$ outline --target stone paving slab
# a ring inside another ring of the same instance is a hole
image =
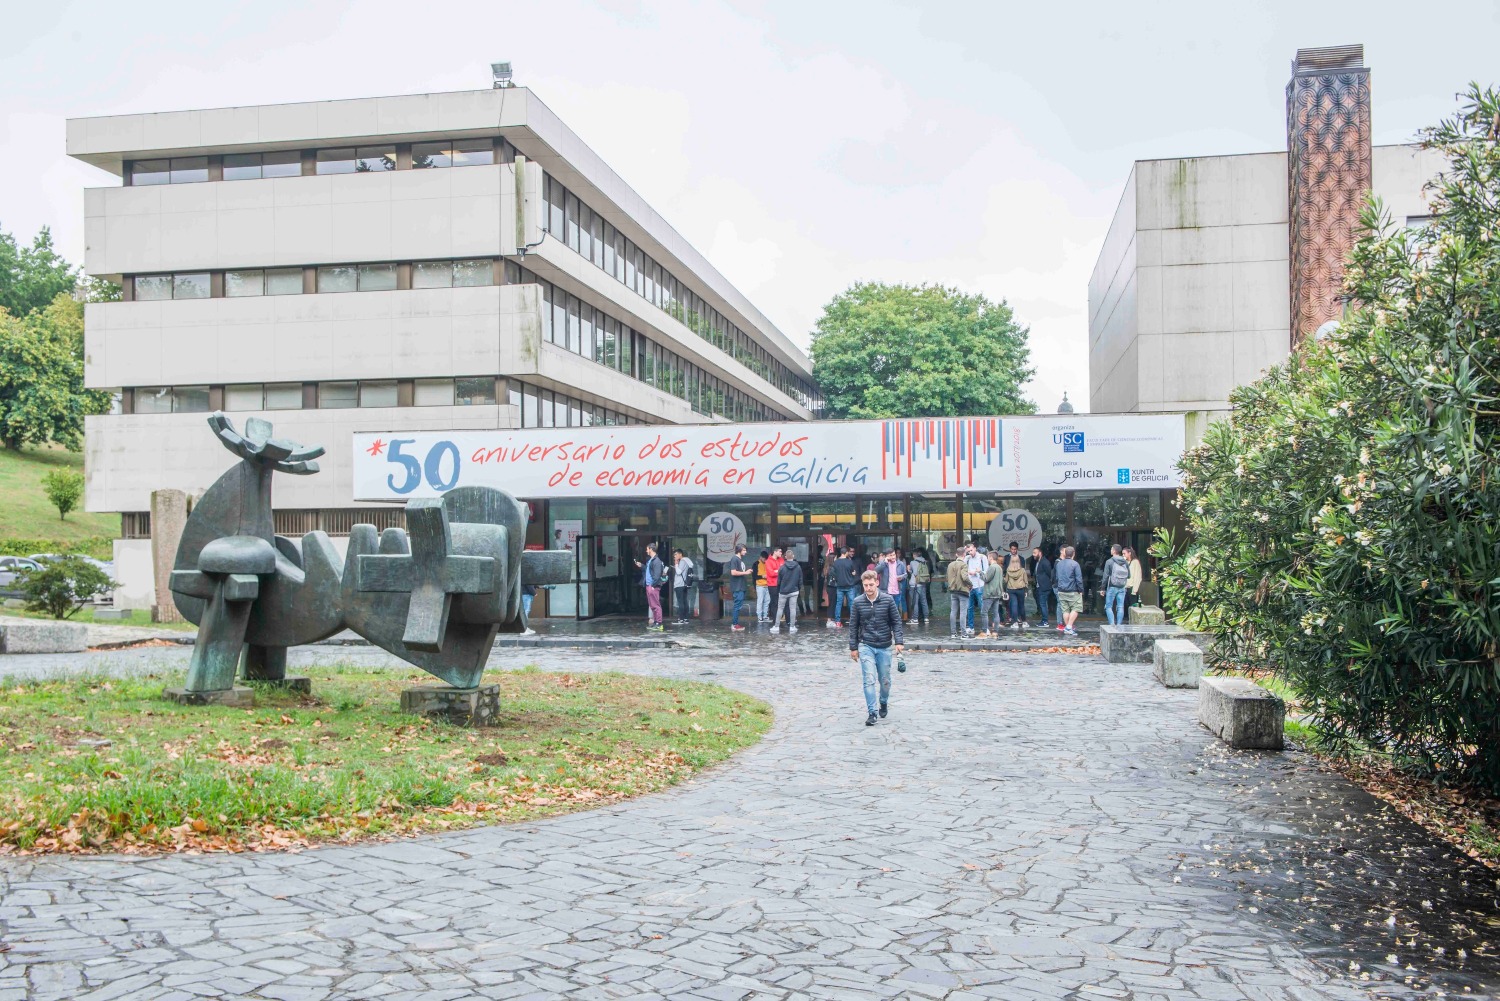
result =
[[[281,855],[0,859],[0,999],[320,998],[667,998],[1342,999],[1427,996],[1433,974],[1453,996],[1486,997],[1496,962],[1471,941],[1467,961],[1432,951],[1446,925],[1500,923],[1493,878],[1306,758],[1228,751],[1195,723],[1193,693],[1156,687],[1148,667],[1069,655],[913,654],[893,693],[890,719],[866,729],[856,672],[833,635],[744,638],[712,650],[612,652],[609,669],[717,680],[768,699],[778,712],[764,742],[674,791],[547,821]],[[494,666],[525,664],[576,672],[600,665],[573,651],[497,651]],[[185,649],[102,654],[95,670],[161,669],[184,661]],[[370,652],[302,648],[292,654],[299,667],[340,659],[389,664]],[[1384,960],[1398,934],[1423,944],[1399,950],[1412,972]]]

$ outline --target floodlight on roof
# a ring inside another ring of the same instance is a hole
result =
[[[514,86],[512,79],[512,67],[509,61],[491,63],[494,90]]]

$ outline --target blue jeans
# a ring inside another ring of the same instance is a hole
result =
[[[835,589],[836,598],[833,619],[842,623],[844,609],[847,602],[852,618],[852,607],[855,600],[856,589],[852,587],[845,588],[841,587]]]
[[[1024,588],[1007,589],[1009,604],[1008,610],[1011,623],[1026,622],[1025,592]]]
[[[888,702],[891,685],[891,669],[894,647],[877,648],[867,644],[859,644],[858,653],[863,683],[864,692],[868,713],[875,713],[881,704]]]
[[[889,595],[895,604],[898,615],[904,614],[905,605],[904,596],[900,591]]]
[[[732,607],[732,625],[739,625],[740,615],[745,603],[745,590],[733,590],[732,595],[733,604]]]
[[[1109,624],[1123,624],[1124,618],[1124,606],[1125,586],[1109,586],[1106,591],[1105,607],[1106,619]]]
[[[931,618],[930,598],[928,592],[928,584],[916,584],[911,588],[911,618],[925,621]]]
[[[1052,615],[1048,611],[1055,615],[1056,603],[1055,591],[1048,589],[1035,589],[1035,596],[1039,616],[1043,625],[1050,624]]]
[[[534,598],[534,595],[529,595],[523,593],[521,597],[524,616],[529,620],[531,614],[531,610]]]
[[[976,590],[970,592],[967,613],[967,629],[972,632],[975,628],[976,615],[982,612],[981,608],[983,600],[982,591]]]

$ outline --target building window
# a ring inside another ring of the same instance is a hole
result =
[[[135,293],[134,298],[138,301],[147,301],[168,300],[172,298],[172,275],[139,275],[134,278]]]
[[[341,265],[318,268],[317,289],[321,293],[395,290],[397,285],[397,273],[395,264],[377,264],[373,265]]]
[[[412,288],[433,288],[487,286],[493,284],[493,261],[489,259],[467,259],[469,260],[416,262],[413,266]]]
[[[131,164],[130,184],[135,186],[208,181],[207,158],[200,156],[136,161]]]
[[[301,409],[303,405],[303,387],[301,383],[282,383],[265,385],[264,408],[268,410],[288,410]]]
[[[135,390],[135,414],[197,413],[209,412],[209,391],[207,385],[199,386],[157,387],[142,387]]]
[[[496,402],[494,377],[463,377],[455,380],[455,402],[459,405],[492,405]]]
[[[208,298],[211,290],[209,273],[203,272],[160,275],[144,275],[135,277],[135,299],[142,301],[155,301],[173,299],[193,299]]]
[[[265,295],[278,295],[301,294],[303,290],[303,274],[301,268],[286,268],[282,269],[268,269],[265,273]]]
[[[359,407],[366,408],[396,407],[398,403],[398,395],[397,384],[395,380],[363,381],[359,383]]]
[[[229,411],[249,411],[262,409],[264,398],[264,387],[260,384],[249,384],[245,385],[226,385],[224,392],[224,410]]]
[[[233,180],[299,176],[301,172],[301,156],[298,150],[257,153],[225,154],[223,161],[223,180]]]
[[[364,172],[390,171],[396,168],[394,147],[363,147],[319,150],[316,155],[316,171],[318,175]]]
[[[453,406],[455,397],[455,385],[453,379],[418,379],[414,381],[413,404],[418,407],[435,406]]]
[[[351,381],[345,382],[326,382],[318,385],[318,405],[320,409],[343,409],[357,407],[359,402],[358,395],[358,383]]]
[[[486,165],[495,163],[494,142],[489,139],[471,139],[445,142],[424,143],[414,144],[412,148],[412,168],[417,169],[475,165]]]
[[[395,264],[376,264],[372,265],[360,265],[358,269],[358,287],[360,291],[382,291],[395,290],[397,286],[397,269]]]

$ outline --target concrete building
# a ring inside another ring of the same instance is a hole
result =
[[[1381,198],[1396,221],[1419,226],[1429,214],[1423,187],[1442,167],[1441,159],[1412,145],[1370,146],[1369,78],[1360,45],[1298,51],[1287,91],[1288,150],[1263,153],[1137,161],[1132,168],[1088,286],[1091,410],[1122,413],[1190,412],[1189,441],[1208,419],[1229,411],[1228,394],[1287,358],[1292,347],[1341,312],[1340,285],[1343,258],[1357,232],[1357,213],[1366,191]]]
[[[151,605],[149,495],[161,487],[201,493],[226,466],[229,458],[205,427],[205,414],[223,408],[238,423],[257,414],[274,420],[279,436],[330,446],[321,475],[277,478],[277,530],[294,535],[317,527],[342,536],[353,523],[396,524],[400,510],[354,504],[347,444],[355,431],[485,429],[812,419],[819,407],[808,358],[527,89],[506,89],[76,119],[67,124],[67,153],[119,177],[122,183],[86,190],[86,271],[121,282],[124,301],[87,306],[86,385],[119,393],[120,412],[87,420],[86,509],[123,514],[117,562],[122,604]]]

